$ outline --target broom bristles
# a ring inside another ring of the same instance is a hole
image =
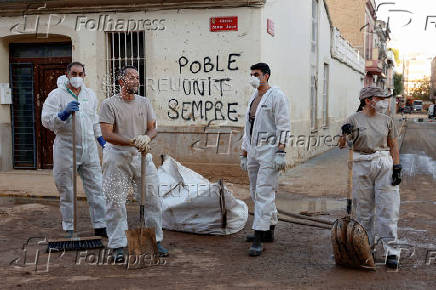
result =
[[[73,251],[91,249],[104,248],[101,238],[72,238],[67,240],[58,240],[48,241],[47,253],[48,252]]]

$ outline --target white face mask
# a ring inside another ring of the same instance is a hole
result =
[[[81,77],[72,77],[69,81],[72,86],[77,89],[78,88],[82,87],[83,83],[83,78]]]
[[[375,102],[376,103],[375,108],[378,113],[382,113],[385,114],[389,106],[389,101],[386,99]]]
[[[250,76],[249,82],[251,86],[257,89],[258,87],[259,89],[260,84],[260,80],[259,78],[254,76]]]

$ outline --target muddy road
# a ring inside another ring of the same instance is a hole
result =
[[[6,197],[0,198],[0,276],[2,289],[137,289],[151,288],[172,289],[189,289],[193,288],[210,289],[244,288],[251,289],[436,289],[436,211],[435,180],[429,168],[434,170],[436,135],[436,124],[409,122],[401,153],[407,175],[401,187],[401,204],[399,228],[399,242],[404,248],[398,272],[388,271],[382,264],[381,252],[378,257],[380,264],[375,272],[356,271],[335,266],[330,243],[330,230],[279,222],[277,228],[277,241],[271,244],[265,244],[266,249],[261,257],[253,258],[247,255],[249,244],[244,241],[244,237],[250,230],[252,219],[251,215],[244,230],[231,236],[202,236],[177,232],[165,231],[163,244],[169,248],[170,254],[163,264],[140,270],[128,270],[123,265],[103,265],[95,260],[98,253],[89,251],[87,260],[77,258],[84,254],[71,252],[64,255],[52,255],[48,264],[44,245],[38,243],[44,236],[52,237],[60,232],[60,215],[57,201]],[[297,212],[301,210],[297,204],[307,204],[316,197],[307,195],[307,187],[293,187],[291,181],[281,184],[279,193],[293,207],[277,204]],[[346,152],[335,151],[305,165],[305,174],[309,174],[312,163],[314,173],[333,164],[338,176],[343,174],[345,168],[339,168],[339,157],[345,160]],[[345,210],[344,194],[329,195],[325,207],[329,213],[322,218],[332,220],[343,215]],[[79,230],[83,233],[91,234],[89,216],[85,202],[79,202],[80,215]],[[243,182],[235,182],[231,187],[237,196],[249,203],[248,185]],[[326,183],[316,173],[310,181],[311,192],[321,192]],[[128,207],[129,225],[136,225],[138,208],[131,203]],[[34,264],[37,250],[40,249],[37,272]],[[31,237],[36,237],[24,250],[22,245]],[[336,183],[343,183],[342,178]],[[27,259],[24,265],[24,255]]]

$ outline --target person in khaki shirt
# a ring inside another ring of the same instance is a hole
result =
[[[163,239],[161,202],[158,192],[159,184],[157,170],[152,161],[149,142],[157,135],[156,126],[156,118],[150,102],[147,98],[137,95],[139,84],[139,75],[137,69],[131,65],[122,68],[118,77],[121,88],[120,93],[104,100],[101,105],[100,112],[100,125],[103,136],[107,142],[103,152],[103,191],[106,197],[107,213],[106,217],[108,240],[108,247],[113,249],[113,255],[116,262],[125,262],[124,249],[127,245],[127,240],[125,232],[128,228],[127,221],[127,214],[125,204],[127,196],[132,189],[138,198],[140,196],[141,174],[141,152],[146,152],[146,196],[144,214],[144,220],[147,227],[155,227],[159,256],[168,256],[168,251],[160,244]]]
[[[339,141],[340,148],[345,148],[346,138],[350,138],[353,142],[353,202],[357,220],[367,231],[371,246],[374,245],[376,236],[382,241],[387,255],[386,265],[391,268],[398,268],[400,250],[392,246],[392,242],[397,242],[397,225],[399,217],[400,198],[399,187],[401,180],[401,166],[399,158],[399,150],[397,142],[398,133],[392,118],[384,114],[388,107],[388,96],[381,88],[367,87],[361,90],[359,98],[360,104],[358,111],[347,118],[346,122],[342,127],[342,136]]]

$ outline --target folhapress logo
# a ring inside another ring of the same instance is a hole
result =
[[[77,16],[76,19],[75,30],[78,31],[122,31],[127,32],[140,30],[155,31],[160,31],[166,29],[165,23],[166,19],[136,19],[114,18],[110,15],[101,15],[97,18],[90,17],[83,15]]]

